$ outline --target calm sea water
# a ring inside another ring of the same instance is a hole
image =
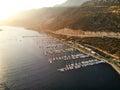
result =
[[[65,66],[65,64],[74,62],[72,61],[74,60],[70,60],[67,62],[63,62],[59,61],[52,64],[48,61],[48,59],[55,55],[46,55],[46,52],[58,49],[63,50],[66,48],[71,48],[61,43],[60,42],[53,38],[44,34],[40,34],[37,32],[31,30],[27,30],[23,28],[19,27],[11,27],[1,26],[0,29],[2,29],[2,31],[0,31],[0,90],[92,90],[120,90],[120,75],[109,65],[105,63],[85,67],[78,69],[68,71],[64,72],[59,72],[57,69]],[[66,52],[57,54],[57,56],[60,56],[65,54],[68,55],[76,53],[80,53],[81,52],[75,50],[71,53],[72,52]],[[94,57],[90,57],[84,60],[86,60]]]

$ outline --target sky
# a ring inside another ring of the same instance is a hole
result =
[[[32,9],[35,9],[45,7],[50,7],[55,6],[55,5],[64,3],[64,2],[68,0],[0,0],[0,20],[4,20],[7,19],[7,18],[15,13],[19,12],[20,11]]]

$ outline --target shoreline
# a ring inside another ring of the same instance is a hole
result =
[[[58,39],[59,40],[63,43],[69,46],[77,49],[78,50],[83,52],[84,53],[89,54],[94,57],[100,60],[103,60],[101,59],[106,60],[104,61],[108,64],[120,75],[120,69],[117,65],[117,64],[111,62],[107,59],[103,57],[99,57],[95,55],[89,53],[76,46],[77,45],[69,44],[68,42],[62,41],[56,37],[49,34],[51,36]]]
[[[110,62],[106,60],[107,65],[108,63],[120,76],[120,69],[116,64],[110,63]],[[39,33],[44,33],[40,31],[39,31],[37,27],[37,29],[25,27],[23,27],[29,30],[31,30],[35,31]],[[62,43],[66,44],[72,47],[74,46],[74,47],[75,48],[81,51],[83,51],[79,49],[81,48],[75,47],[74,45],[72,46],[65,42],[63,42],[59,39]],[[47,32],[43,32],[45,33],[48,35],[52,36],[52,37],[57,38],[55,37],[51,35],[47,33],[49,32],[46,33]],[[3,30],[1,29],[0,29],[1,32]],[[14,26],[14,25],[13,24],[13,26]],[[17,25],[17,27],[18,27],[18,26]],[[21,27],[21,26],[20,25],[20,27]],[[54,32],[54,34],[55,34],[55,33]]]
[[[109,63],[107,64],[111,65],[114,70],[120,75],[120,67],[119,69],[116,65]]]
[[[117,67],[115,64],[111,63],[108,60],[106,60],[106,63],[109,64],[120,75],[120,68]],[[70,46],[70,47],[73,47],[83,52],[82,50],[79,49],[80,48],[74,47],[74,45],[72,46],[67,43],[62,41],[59,39],[63,43]],[[27,28],[29,30],[30,29],[30,30],[34,30],[37,31],[38,33],[43,33],[43,32],[41,32],[38,29],[33,29],[32,27],[31,29],[30,28]],[[51,35],[51,32],[47,31],[47,32],[44,32],[45,34],[52,36],[52,37],[57,38]],[[94,58],[95,56],[92,55]],[[53,34],[55,34],[54,32]],[[26,27],[25,27],[26,28]],[[58,39],[58,38],[57,39]],[[98,57],[97,58],[98,58]],[[100,59],[100,58],[99,58]]]

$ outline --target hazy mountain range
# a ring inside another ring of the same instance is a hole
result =
[[[120,30],[120,17],[120,1],[118,0],[68,0],[68,1],[62,4],[63,5],[54,6],[56,7],[38,9],[21,12],[13,16],[14,17],[8,20],[10,21],[5,22],[5,24],[21,26],[23,26],[36,29],[39,30],[57,30],[65,28],[70,28],[75,30],[82,29],[80,30],[95,31],[108,31],[119,32]]]

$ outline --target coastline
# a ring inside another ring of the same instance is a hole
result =
[[[107,60],[105,60],[107,64],[109,64],[120,76],[120,69],[116,64],[112,63],[111,63]],[[71,45],[66,42],[64,42],[59,39],[61,42],[65,44],[71,46],[69,47],[73,47],[85,53],[87,52],[85,52],[79,48],[77,47],[74,46],[76,45]],[[51,32],[48,30],[47,29],[44,33],[46,33],[46,34],[51,36],[55,38],[57,38],[51,35],[52,34],[56,34],[52,32]],[[40,30],[37,28],[38,29],[32,28],[24,27],[29,30],[30,28],[30,30],[34,30],[40,33],[42,33],[44,32],[40,32],[42,31]],[[93,55],[92,56],[97,58],[100,59],[102,59]],[[104,59],[106,58],[101,58]],[[58,33],[57,35],[59,35]]]
[[[107,64],[109,64],[116,70],[119,75],[120,75],[120,67],[119,69],[116,65],[109,63]]]
[[[107,60],[106,59],[106,63],[109,64],[120,76],[120,69],[116,64],[112,63]],[[74,45],[71,45],[66,42],[64,42],[59,39],[61,42],[75,48],[81,51],[84,51]],[[44,33],[38,30],[40,29],[38,29],[30,28],[26,27],[23,27],[29,30],[33,30],[38,32],[39,33]],[[55,38],[57,38],[48,33],[52,33],[50,32],[43,32]],[[1,29],[0,29],[1,32],[3,30]],[[85,51],[84,53],[86,53]],[[94,57],[96,57],[95,55]],[[54,34],[55,34],[55,33],[54,32]],[[93,55],[92,54],[92,56],[93,56]],[[98,57],[97,56],[97,58],[98,58]],[[100,59],[100,58],[99,57],[99,59]]]
[[[100,60],[106,60],[104,61],[108,64],[120,75],[120,67],[118,66],[116,66],[118,65],[112,62],[111,63],[109,59],[108,61],[108,59],[104,57],[100,57],[93,54],[91,54],[88,52],[84,51],[83,47],[82,49],[78,47],[76,46],[78,45],[70,44],[66,41],[63,41],[59,39],[60,41],[65,44],[71,47],[75,48],[80,51],[84,53],[89,54],[94,57]],[[58,39],[58,38],[53,35],[50,34],[56,34],[54,33],[50,33],[49,35],[53,37]],[[62,38],[61,37],[61,39],[62,39]]]

